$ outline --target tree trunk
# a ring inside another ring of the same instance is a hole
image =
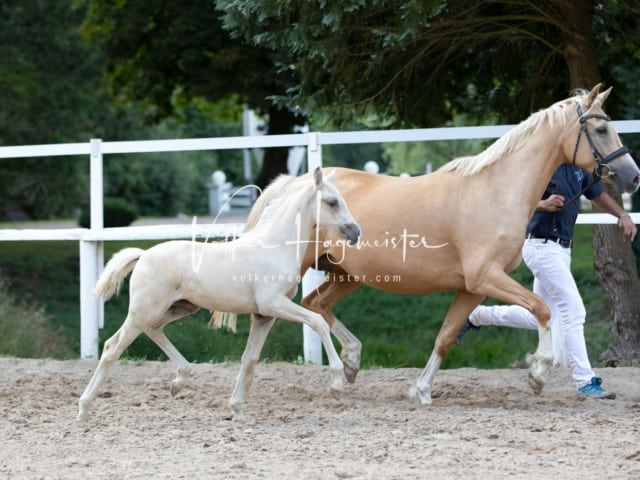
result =
[[[274,179],[281,174],[288,172],[287,167],[287,163],[289,152],[289,147],[279,147],[275,148],[266,148],[264,153],[262,169],[255,181],[257,186],[263,189]],[[268,109],[268,135],[285,134],[292,133],[297,119],[288,111],[273,106]]]
[[[614,365],[640,359],[640,280],[635,268],[635,260],[630,243],[624,242],[617,226],[609,225],[594,225],[593,245],[595,252],[594,264],[595,274],[609,299],[613,320],[611,327],[612,341],[604,355],[608,365]],[[591,88],[600,81],[600,77],[592,28],[592,2],[561,2],[560,15],[567,26],[564,32],[564,55],[570,74],[570,81],[572,88]],[[621,205],[621,195],[608,185],[604,189]]]
[[[616,225],[595,225],[593,243],[595,252],[594,267],[596,276],[608,296],[613,315],[613,321],[611,327],[612,340],[607,350],[603,355],[607,365],[627,364],[640,359],[640,296],[636,294],[640,289],[640,283],[637,272],[635,258],[630,243],[622,241],[620,230]],[[606,189],[611,195],[615,195],[613,187],[606,185]]]

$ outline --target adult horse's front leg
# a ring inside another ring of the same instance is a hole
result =
[[[422,404],[426,405],[432,403],[431,395],[433,380],[440,367],[442,361],[455,341],[457,336],[465,321],[476,306],[480,304],[484,297],[480,295],[475,295],[465,291],[458,291],[447,313],[443,324],[436,339],[434,348],[425,368],[418,379],[416,384],[415,391],[412,389],[409,396],[413,397],[417,393]]]
[[[361,352],[362,345],[358,338],[345,327],[333,314],[333,307],[338,300],[353,292],[363,284],[353,281],[348,273],[334,265],[332,270],[328,273],[327,278],[319,287],[311,291],[301,302],[302,306],[320,314],[324,319],[341,345],[342,349],[340,355],[344,365],[344,373],[348,382],[354,383],[360,368]]]
[[[241,367],[230,401],[230,406],[233,412],[233,420],[243,423],[245,420],[243,409],[244,399],[253,381],[255,368],[269,332],[275,321],[274,317],[267,317],[257,314],[252,314],[251,319],[250,330],[246,346],[241,359]]]
[[[540,325],[538,329],[539,342],[537,350],[534,354],[527,355],[526,361],[529,366],[528,382],[531,389],[536,395],[540,394],[546,382],[546,377],[549,370],[553,363],[553,354],[552,339],[549,327],[544,328]]]

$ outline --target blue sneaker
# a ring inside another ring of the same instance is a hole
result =
[[[600,399],[616,399],[616,394],[605,389],[601,387],[602,379],[598,377],[593,377],[590,383],[578,389],[577,395],[578,397]]]
[[[463,344],[465,334],[470,330],[477,330],[481,328],[480,326],[477,326],[473,324],[467,319],[463,327],[457,337],[455,342],[458,346]]]

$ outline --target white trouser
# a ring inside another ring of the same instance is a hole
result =
[[[570,269],[571,251],[554,242],[537,239],[526,239],[522,251],[525,263],[534,275],[533,291],[544,299],[551,311],[551,323],[554,348],[554,364],[567,364],[566,359],[561,358],[562,347],[561,338],[564,332],[564,345],[577,389],[588,384],[594,375],[588,356],[584,337],[585,307]],[[492,325],[531,329],[538,329],[538,323],[535,317],[525,308],[518,306],[480,306],[474,310],[468,319],[476,326]]]

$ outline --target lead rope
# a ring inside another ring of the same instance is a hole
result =
[[[595,171],[592,175],[593,181],[588,183],[585,187],[572,197],[569,201],[565,202],[563,206],[551,213],[551,220],[544,242],[545,243],[547,242],[550,236],[551,230],[555,229],[556,223],[556,214],[566,209],[569,205],[575,201],[583,194],[592,186],[599,182],[601,179],[600,175]]]

